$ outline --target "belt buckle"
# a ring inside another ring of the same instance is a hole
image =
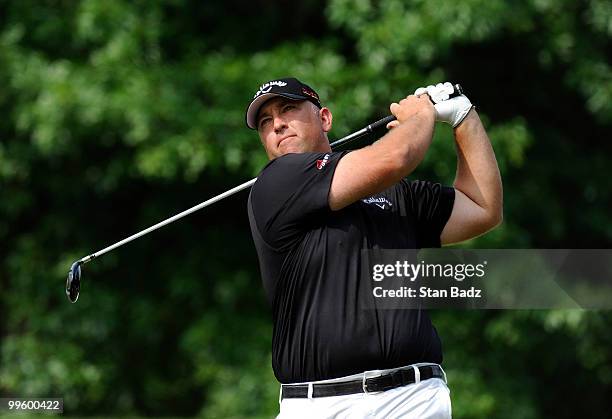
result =
[[[378,372],[376,372],[374,373],[378,375],[367,376],[368,371],[365,371],[362,376],[362,389],[363,391],[366,395],[370,393],[367,388],[367,379],[370,378],[374,378],[382,376],[382,373]]]

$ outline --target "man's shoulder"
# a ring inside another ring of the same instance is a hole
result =
[[[305,153],[289,153],[271,160],[263,167],[259,174],[256,182],[254,186],[260,185],[265,182],[267,178],[280,176],[284,177],[293,173],[295,168],[306,158]]]
[[[276,178],[280,176],[285,180],[306,175],[309,173],[313,174],[316,172],[325,172],[325,168],[332,161],[342,156],[343,152],[306,152],[302,153],[288,153],[269,161],[259,174],[256,184],[260,184],[267,179],[272,177]]]
[[[299,164],[313,159],[320,155],[326,154],[330,154],[332,153],[312,152],[305,152],[301,153],[288,153],[278,157],[268,162],[262,170],[262,173],[270,168],[275,167],[273,168]]]
[[[304,161],[309,157],[306,155],[312,153],[289,153],[269,161],[260,172],[255,183],[250,191],[257,196],[261,192],[267,191],[271,189],[277,190],[290,181],[290,179],[300,172],[300,168],[304,166]]]

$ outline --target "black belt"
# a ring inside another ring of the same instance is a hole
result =
[[[311,397],[325,397],[336,396],[360,393],[379,392],[415,383],[415,373],[414,368],[405,368],[394,371],[382,376],[354,380],[343,382],[312,384],[312,393]],[[309,384],[302,384],[300,385],[282,385],[282,389],[281,398],[305,398],[309,397]],[[420,381],[432,378],[444,378],[444,374],[440,366],[434,365],[417,367],[420,373]]]

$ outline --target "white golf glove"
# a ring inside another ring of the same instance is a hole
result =
[[[472,107],[470,100],[464,95],[462,95],[451,98],[450,97],[455,91],[453,85],[448,82],[430,85],[425,88],[422,87],[417,89],[414,94],[417,96],[424,94],[428,94],[434,104],[436,112],[436,121],[449,123],[454,128],[460,124],[470,111]]]

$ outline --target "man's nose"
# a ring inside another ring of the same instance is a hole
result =
[[[286,121],[279,115],[278,115],[274,117],[274,128],[275,132],[279,132],[287,127]]]

